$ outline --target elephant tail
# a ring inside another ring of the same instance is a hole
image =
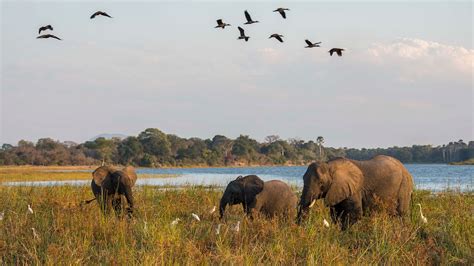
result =
[[[93,199],[81,201],[80,206],[87,205],[85,204],[90,204],[92,202],[96,200],[95,196]]]

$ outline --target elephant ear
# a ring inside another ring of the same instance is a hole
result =
[[[359,192],[362,186],[363,179],[363,175],[360,169],[349,161],[345,160],[343,161],[336,162],[336,165],[331,169],[327,169],[328,173],[331,178],[330,185],[325,197],[325,202],[327,206],[333,206]]]
[[[103,182],[106,178],[108,176],[115,171],[114,169],[108,166],[102,166],[98,168],[92,173],[92,174],[94,182],[97,186],[101,186]]]
[[[243,181],[243,187],[245,200],[248,204],[254,201],[257,194],[258,194],[263,190],[264,184],[263,180],[261,180],[258,176],[254,175],[250,175],[240,179],[238,179]]]
[[[137,175],[135,171],[135,168],[131,166],[128,166],[123,169],[122,170],[122,171],[125,175],[127,178],[127,185],[130,185],[128,186],[133,187],[135,184],[137,179]]]

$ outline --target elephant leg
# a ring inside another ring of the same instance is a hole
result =
[[[100,209],[103,214],[106,214],[107,212],[107,204],[108,198],[105,192],[106,191],[100,191],[102,192],[95,195],[95,196],[97,199],[98,204]]]
[[[134,199],[131,188],[127,186],[126,185],[124,193],[128,204],[130,206],[127,209],[127,214],[130,218],[131,217],[134,209]]]
[[[333,223],[336,224],[338,223],[339,216],[338,215],[335,207],[330,207],[330,216]]]
[[[256,208],[256,201],[249,203],[246,204],[244,201],[242,204],[245,212],[248,218],[249,217],[252,221],[257,214],[256,213],[260,211],[260,208]]]
[[[112,200],[112,205],[116,215],[119,216],[121,215],[122,211],[122,206],[121,197],[120,195],[118,196],[114,196],[114,198]]]
[[[362,206],[361,202],[356,199],[346,199],[340,203],[335,206],[335,216],[341,223],[341,230],[345,230],[350,226],[358,221],[362,215]],[[333,217],[333,213],[331,216]]]
[[[332,221],[336,224],[340,224],[341,229],[344,230],[345,230],[346,226],[347,212],[343,203],[342,201],[341,203],[334,205],[336,206],[331,207],[330,212]]]
[[[408,214],[412,195],[412,191],[411,190],[405,182],[402,182],[402,185],[399,192],[397,204],[397,214],[400,216],[404,216]]]

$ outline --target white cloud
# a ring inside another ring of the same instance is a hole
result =
[[[444,77],[442,76],[462,75],[470,79],[473,68],[474,50],[459,46],[443,44],[436,42],[413,38],[402,38],[389,43],[375,43],[367,51],[369,60],[381,66],[394,65],[398,65],[402,73],[400,80],[411,81],[429,76]]]

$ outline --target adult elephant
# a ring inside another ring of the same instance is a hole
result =
[[[340,222],[343,230],[360,219],[361,216],[376,208],[383,208],[392,213],[402,216],[408,212],[413,190],[413,178],[401,162],[390,156],[380,155],[366,161],[361,161],[338,158],[326,163],[311,163],[303,177],[304,186],[300,201],[297,219],[299,224],[306,215],[316,199],[324,198],[326,206],[329,206],[331,217],[334,223]]]
[[[244,211],[248,216],[253,217],[255,213],[260,213],[268,217],[280,215],[292,216],[296,213],[297,201],[297,197],[286,183],[278,180],[273,180],[265,182],[255,175],[249,175],[244,177],[240,176],[228,184],[220,201],[220,218],[223,218],[226,206],[229,205],[242,204]]]
[[[116,214],[120,214],[122,210],[122,202],[121,204],[122,195],[124,195],[128,203],[127,214],[130,216],[133,212],[134,204],[134,200],[132,192],[132,188],[135,184],[137,177],[135,170],[131,165],[119,170],[109,166],[101,166],[92,173],[93,178],[91,184],[92,191],[102,210],[107,213],[111,206],[112,206]]]

